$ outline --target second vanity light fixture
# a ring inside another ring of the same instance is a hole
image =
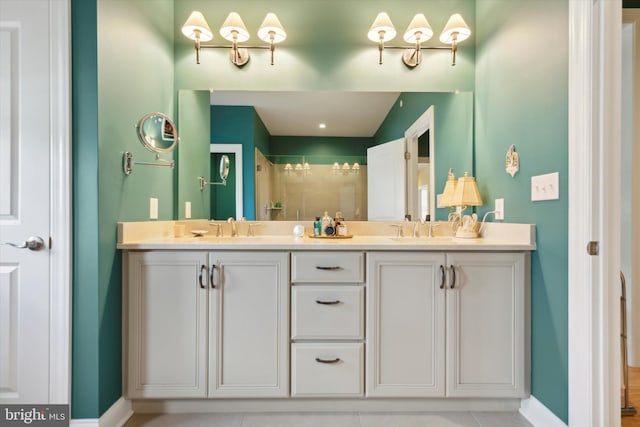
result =
[[[235,12],[230,13],[220,29],[220,35],[225,39],[232,42],[232,45],[213,45],[201,44],[213,40],[213,34],[202,13],[198,11],[193,11],[182,28],[182,33],[188,38],[195,41],[196,63],[200,65],[200,50],[204,48],[231,48],[230,57],[233,64],[239,67],[243,66],[250,60],[248,48],[270,49],[270,64],[274,66],[274,57],[275,45],[285,40],[287,35],[277,16],[273,13],[268,13],[258,31],[258,38],[270,44],[266,46],[241,46],[237,45],[246,41],[251,37],[239,14]]]
[[[439,38],[441,42],[451,46],[421,46],[421,43],[425,42],[432,37],[433,31],[424,14],[420,13],[415,15],[404,34],[403,39],[408,43],[412,43],[414,46],[387,46],[387,48],[400,49],[405,50],[402,56],[402,60],[408,67],[413,68],[420,64],[421,58],[421,51],[424,49],[442,49],[451,50],[452,54],[452,66],[455,66],[456,60],[457,44],[465,40],[471,35],[471,31],[460,14],[453,14],[449,19]],[[385,42],[392,40],[396,35],[396,31],[387,13],[381,11],[374,21],[367,35],[371,41],[378,43],[379,57],[379,64],[382,64],[382,57],[385,46]]]

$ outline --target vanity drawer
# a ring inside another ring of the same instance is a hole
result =
[[[292,339],[364,339],[364,286],[345,285],[347,286],[292,286]]]
[[[305,343],[293,343],[292,348],[292,376],[291,380],[292,396],[324,397],[339,396],[363,396],[364,390],[364,343],[327,344]]]
[[[296,252],[292,253],[291,264],[291,281],[294,283],[364,283],[364,253],[357,252],[323,251],[321,252]]]

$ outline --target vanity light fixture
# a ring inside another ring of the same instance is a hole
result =
[[[341,166],[338,162],[334,162],[332,167],[332,171],[334,175],[341,173],[344,175],[351,173],[358,175],[360,171],[360,166],[358,162],[354,162],[351,167],[348,162],[344,162]]]
[[[471,35],[471,31],[460,14],[456,13],[450,17],[439,38],[440,42],[451,46],[424,46],[420,45],[432,37],[433,31],[424,14],[419,13],[414,16],[403,36],[404,41],[414,46],[387,46],[387,48],[398,49],[404,49],[402,60],[408,67],[413,68],[420,64],[421,58],[421,51],[425,49],[440,50],[444,49],[452,51],[452,66],[456,65],[456,55],[458,43],[464,41]],[[383,64],[382,57],[386,42],[392,40],[396,35],[396,31],[387,13],[381,11],[374,21],[367,35],[371,41],[378,43],[379,57],[379,64]]]
[[[241,47],[237,44],[247,41],[250,35],[238,12],[232,12],[228,15],[219,32],[224,39],[231,41],[232,45],[207,45],[201,43],[213,40],[213,34],[202,13],[198,11],[193,11],[182,28],[182,33],[188,38],[195,41],[196,63],[200,65],[200,50],[204,48],[231,48],[230,57],[233,64],[240,67],[244,66],[250,59],[248,49],[270,49],[270,64],[274,66],[274,57],[275,45],[285,40],[287,35],[277,16],[273,13],[268,13],[257,32],[259,38],[270,44],[266,46],[245,46]]]

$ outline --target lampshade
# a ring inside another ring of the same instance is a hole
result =
[[[448,21],[446,25],[439,38],[442,43],[452,44],[454,40],[453,35],[456,34],[456,42],[460,42],[467,39],[471,35],[471,31],[466,23],[460,14],[456,13],[451,16]]]
[[[185,23],[182,28],[182,33],[187,37],[195,41],[197,37],[196,36],[196,31],[200,31],[200,41],[204,42],[209,41],[214,37],[202,13],[198,11],[193,11],[190,15]]]
[[[258,37],[262,40],[266,42],[271,42],[271,33],[273,33],[273,43],[280,43],[286,39],[287,35],[284,29],[277,16],[273,13],[268,13],[265,18],[258,31]]]
[[[237,42],[244,42],[249,39],[250,35],[246,27],[239,14],[235,12],[231,12],[226,19],[223,24],[220,31],[221,36],[227,40],[232,41],[234,40],[234,33],[237,33]]]
[[[426,41],[432,37],[433,31],[424,14],[420,13],[415,15],[404,34],[404,40],[409,43],[416,43],[419,39],[420,43]]]
[[[451,202],[451,206],[481,206],[483,203],[474,177],[470,176],[465,172],[464,176],[459,178],[456,186],[455,193]]]
[[[448,178],[445,185],[440,201],[440,207],[449,207],[453,206],[453,198],[455,193],[456,187],[457,182],[454,174],[453,173],[452,169],[449,169]]]
[[[382,41],[386,42],[393,39],[396,35],[396,31],[387,13],[385,12],[380,12],[377,16],[372,25],[367,35],[370,40],[378,43],[381,39],[381,31],[382,33]]]

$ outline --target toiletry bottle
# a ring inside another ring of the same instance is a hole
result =
[[[322,223],[319,216],[315,218],[314,227],[314,236],[320,236],[322,233]]]
[[[330,227],[332,224],[332,220],[330,216],[329,218],[328,211],[325,211],[321,221],[322,233],[324,235],[329,235],[326,231],[327,227]]]

